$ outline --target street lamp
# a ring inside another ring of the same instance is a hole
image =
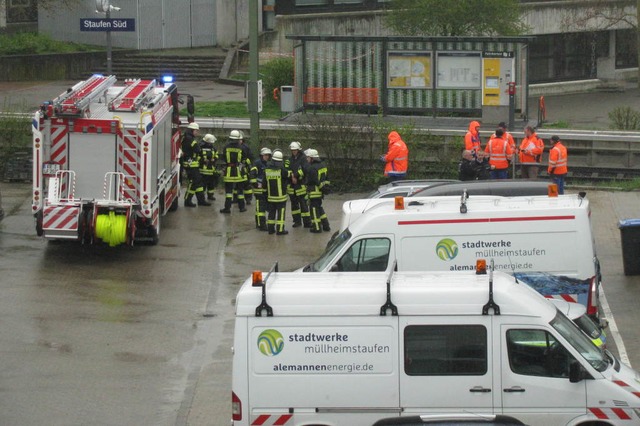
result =
[[[110,4],[110,0],[96,0],[96,13],[106,13],[106,19],[109,20],[111,11],[118,11],[121,9]],[[107,55],[107,75],[112,75],[112,50],[111,31],[107,29],[106,33]]]

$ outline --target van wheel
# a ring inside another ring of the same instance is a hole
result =
[[[599,422],[595,421],[597,422],[591,422],[581,423],[578,425],[576,426],[612,426],[608,423]]]

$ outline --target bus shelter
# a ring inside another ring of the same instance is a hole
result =
[[[528,115],[527,106],[528,47],[531,37],[384,37],[288,35],[294,42],[295,81],[294,86],[295,107],[298,112],[309,108],[334,107],[380,111],[385,114],[415,114],[441,116],[454,113],[485,118],[489,113],[506,117],[509,106],[511,88],[515,110],[525,117]]]

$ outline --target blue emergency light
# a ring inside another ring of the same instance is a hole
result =
[[[174,79],[174,77],[173,76],[165,75],[166,76],[162,76],[162,81],[164,84],[168,84],[173,83]]]

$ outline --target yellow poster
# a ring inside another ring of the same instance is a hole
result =
[[[388,55],[388,87],[393,88],[431,88],[431,76],[432,72],[431,67],[431,54],[423,52],[390,52]]]

